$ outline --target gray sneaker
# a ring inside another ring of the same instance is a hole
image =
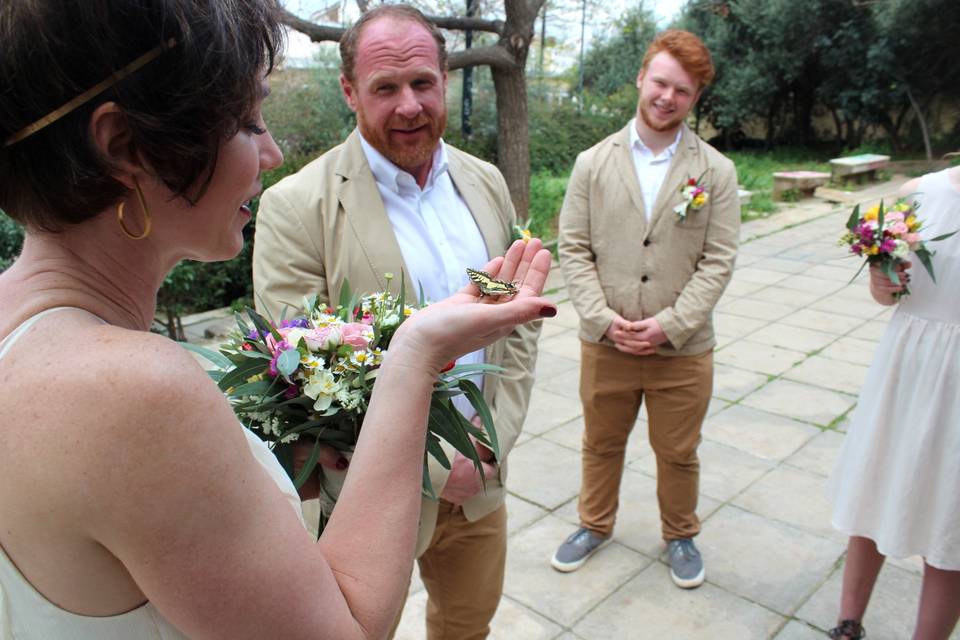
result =
[[[676,539],[668,541],[668,553],[671,570],[670,574],[672,579],[677,586],[687,589],[698,587],[705,581],[705,571],[702,558],[692,539],[686,539]]]
[[[611,541],[610,537],[605,538],[588,529],[581,527],[567,538],[560,546],[551,560],[552,567],[561,572],[571,572],[580,568],[592,554]]]

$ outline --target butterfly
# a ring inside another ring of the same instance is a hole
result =
[[[481,297],[485,295],[497,296],[502,295],[515,295],[518,291],[517,284],[495,279],[487,273],[483,271],[467,268],[466,272],[472,282],[479,288]]]

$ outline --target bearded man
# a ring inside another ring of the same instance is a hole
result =
[[[560,545],[551,561],[557,571],[576,571],[613,536],[626,444],[642,402],[646,400],[650,443],[657,460],[657,489],[662,535],[666,543],[673,582],[684,589],[699,586],[705,578],[704,562],[692,539],[701,531],[696,511],[699,480],[698,444],[712,389],[714,335],[710,316],[731,277],[737,248],[740,216],[735,165],[691,131],[684,121],[715,73],[709,52],[697,36],[686,31],[668,30],[658,35],[647,50],[637,77],[638,99],[637,116],[623,129],[578,155],[560,213],[559,256],[568,292],[580,318],[581,358],[580,394],[583,405],[582,484],[578,506],[580,527]]]
[[[369,292],[388,289],[387,273],[405,273],[408,299],[416,300],[420,286],[429,300],[441,300],[467,284],[466,267],[478,268],[508,247],[516,217],[503,175],[493,166],[445,144],[441,137],[446,125],[446,54],[444,36],[418,10],[402,5],[381,5],[363,15],[343,36],[340,43],[342,63],[340,81],[344,97],[357,118],[357,129],[342,143],[266,191],[262,196],[256,226],[253,273],[257,304],[278,319],[284,306],[299,308],[303,295],[317,294],[323,301],[336,303],[345,280],[354,292]],[[518,437],[528,406],[540,323],[523,326],[494,346],[461,359],[460,363],[489,362],[505,368],[504,374],[483,381],[484,396],[491,407],[501,449],[501,460],[478,444],[487,485],[468,459],[445,446],[453,470],[445,470],[431,458],[430,477],[440,500],[423,499],[417,554],[421,577],[428,593],[427,616],[428,637],[432,640],[485,638],[502,592],[506,551],[505,458]],[[468,418],[474,419],[470,404],[457,405]],[[377,513],[371,513],[371,526],[390,526],[376,521]]]

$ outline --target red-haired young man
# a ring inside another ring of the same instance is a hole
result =
[[[580,316],[582,355],[580,390],[585,420],[582,453],[583,480],[579,500],[580,527],[558,549],[551,562],[559,571],[574,571],[612,537],[628,436],[646,399],[650,442],[657,460],[657,490],[663,539],[667,542],[673,581],[688,589],[704,582],[704,563],[692,540],[701,530],[696,511],[699,482],[697,448],[712,389],[714,334],[710,317],[732,274],[737,247],[740,215],[734,164],[694,134],[684,122],[715,73],[708,50],[695,34],[671,29],[658,35],[648,49],[636,80],[639,96],[636,117],[623,129],[578,155],[560,215],[560,260],[570,296]]]

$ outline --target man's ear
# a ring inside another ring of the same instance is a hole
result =
[[[353,112],[357,112],[357,100],[356,89],[347,77],[342,72],[339,76],[339,80],[343,95],[348,106]]]
[[[635,84],[638,90],[640,89],[642,81],[644,74],[644,70],[645,69],[641,68],[638,73],[637,77],[636,78]]]
[[[93,111],[89,124],[89,130],[92,143],[100,154],[113,169],[114,179],[133,189],[133,176],[145,174],[146,169],[134,146],[126,115],[116,102],[104,102]]]

